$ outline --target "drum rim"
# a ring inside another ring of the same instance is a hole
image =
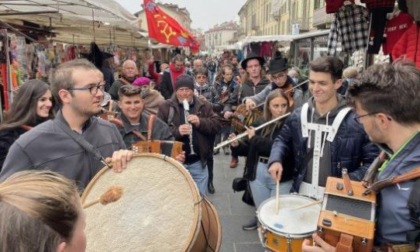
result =
[[[153,157],[161,159],[170,163],[176,167],[184,176],[187,181],[191,191],[195,207],[194,208],[194,223],[196,223],[195,228],[190,230],[190,234],[188,236],[190,240],[189,244],[185,243],[185,245],[182,251],[190,251],[198,235],[200,229],[201,223],[201,202],[203,201],[203,197],[201,196],[195,183],[191,176],[185,167],[180,163],[176,160],[170,157],[163,154],[155,153],[134,153],[132,159],[139,157]],[[90,192],[96,183],[104,174],[108,172],[112,172],[108,166],[104,166],[92,179],[88,184],[81,196],[80,199],[82,206],[85,202]]]
[[[216,218],[215,217],[215,222],[214,224],[216,225],[219,236],[217,240],[217,244],[216,244],[215,248],[210,248],[214,250],[211,251],[220,251],[222,240],[223,235],[222,234],[222,227],[217,209],[208,197],[204,195],[201,195],[202,199],[201,204],[207,204],[212,212],[212,213]],[[203,220],[203,215],[202,218]]]
[[[283,232],[276,230],[275,230],[267,225],[267,224],[262,222],[260,217],[261,209],[262,207],[274,198],[276,197],[274,196],[263,201],[257,210],[257,218],[264,230],[267,230],[275,234],[281,235],[283,237],[295,239],[293,238],[305,238],[312,235],[316,230],[316,229],[310,232],[304,233],[292,234]],[[315,200],[309,197],[303,195],[293,194],[284,194],[286,195],[281,195],[278,197],[283,198],[299,198],[308,199],[314,201],[316,201]]]

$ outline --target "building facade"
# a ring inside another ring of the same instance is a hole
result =
[[[309,31],[314,30],[313,24],[313,18],[315,6],[319,5],[325,1],[319,0],[309,1],[295,0],[247,0],[238,13],[240,20],[240,37],[264,35],[284,35],[297,34]]]
[[[233,21],[225,22],[219,25],[215,26],[204,33],[204,42],[207,50],[212,51],[225,49],[230,45],[236,41],[236,35],[239,29],[239,25]]]

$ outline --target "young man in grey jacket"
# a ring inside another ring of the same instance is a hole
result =
[[[107,164],[112,163],[112,169],[120,173],[132,156],[132,152],[125,149],[125,145],[115,125],[94,116],[101,111],[101,105],[104,95],[104,85],[103,74],[89,61],[82,59],[77,59],[59,65],[53,72],[49,80],[53,96],[60,105],[60,109],[55,118],[39,125],[21,136],[11,147],[7,156],[0,175],[1,180],[8,177],[14,173],[23,170],[33,169],[37,170],[44,169],[58,172],[77,183],[80,189],[84,189],[96,173]]]

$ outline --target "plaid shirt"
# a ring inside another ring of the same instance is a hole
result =
[[[364,7],[359,5],[343,5],[338,11],[335,15],[335,19],[331,26],[331,28],[328,40],[328,55],[335,55],[338,42],[341,42],[344,51],[348,53],[352,53],[357,50],[362,49],[366,49],[368,44],[369,32],[369,14],[368,10]]]
[[[393,8],[395,4],[395,0],[361,0],[361,2],[366,4],[366,7],[370,10],[378,8]]]

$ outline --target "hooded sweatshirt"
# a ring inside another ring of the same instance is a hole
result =
[[[309,116],[308,123],[313,123],[325,125],[332,125],[335,118],[340,111],[347,106],[345,101],[339,94],[337,97],[338,101],[338,105],[329,112],[322,116],[315,110],[313,98],[308,101],[309,108],[308,110]],[[326,140],[327,134],[322,132],[321,149],[321,153],[319,175],[319,180],[318,185],[324,187],[325,187],[327,178],[328,176],[332,176],[331,171],[331,152],[330,148],[331,144],[330,142]],[[309,183],[313,182],[312,181],[313,161],[313,157],[308,160],[308,168],[307,172],[303,181]],[[308,149],[313,149],[315,140],[315,131],[311,130],[308,139]]]

